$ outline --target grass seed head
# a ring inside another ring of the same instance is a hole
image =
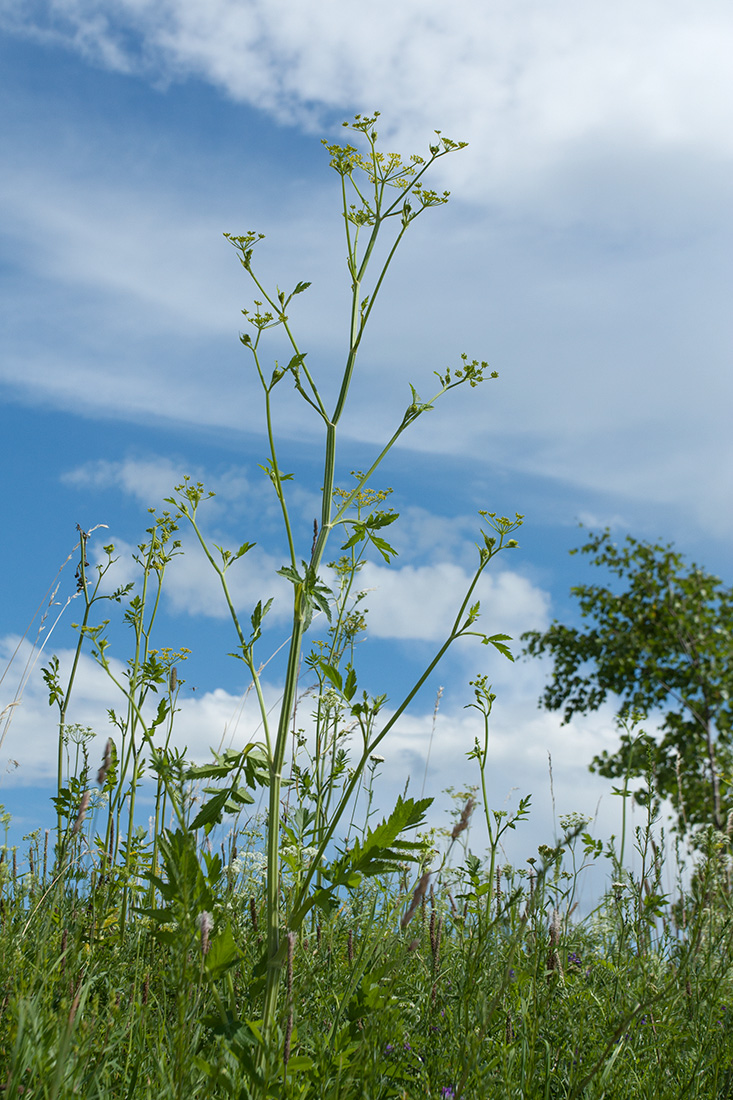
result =
[[[91,796],[91,791],[87,789],[84,793],[82,797],[76,819],[72,831],[72,835],[77,835],[81,829],[88,810]]]
[[[451,834],[451,839],[454,840],[466,829],[476,804],[473,798],[470,796],[465,805],[460,818],[454,827]]]
[[[430,878],[431,873],[428,869],[424,873],[416,886],[410,904],[401,921],[401,928],[405,928],[410,922],[421,903],[426,893]]]
[[[110,767],[112,758],[111,756],[112,742],[108,737],[105,747],[102,764],[97,775],[97,782],[98,786],[103,787]]]

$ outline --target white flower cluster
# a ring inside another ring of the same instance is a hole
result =
[[[263,852],[249,851],[237,856],[228,866],[228,871],[232,876],[237,878],[241,876],[245,884],[249,884],[253,880],[260,880],[266,871],[267,865],[267,858]]]
[[[291,845],[284,845],[281,850],[281,854],[283,858],[290,859],[299,857],[303,865],[308,865],[317,853],[317,847],[308,847],[302,848]]]

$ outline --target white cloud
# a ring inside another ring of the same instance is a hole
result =
[[[181,539],[181,546],[167,566],[163,586],[164,599],[169,612],[180,615],[197,616],[222,620],[228,619],[230,614],[219,577],[204,554],[195,536],[185,532]],[[272,599],[273,603],[265,622],[266,626],[281,626],[292,618],[292,589],[289,582],[276,574],[283,563],[281,559],[256,546],[231,566],[226,574],[228,590],[244,630],[249,630],[249,618],[256,604]],[[111,532],[102,542],[114,545],[114,562],[105,575],[105,589],[110,591],[142,579],[142,568],[135,562],[133,555],[141,556],[138,548]],[[103,565],[108,561],[100,545],[91,553],[94,566]]]
[[[22,258],[22,268],[34,270],[41,276],[71,282],[96,297],[102,289],[126,301],[137,312],[136,326],[159,329],[162,320],[166,327],[210,334],[230,324],[236,309],[237,282],[225,277],[233,269],[222,238],[223,227],[216,218],[199,211],[194,217],[180,195],[135,186],[130,178],[123,182],[108,170],[100,172],[91,150],[80,150],[79,157],[87,162],[88,177],[77,182],[73,165],[66,166],[70,171],[39,174],[30,158],[16,156],[11,172],[6,174],[0,188],[9,236],[26,245]],[[116,321],[123,332],[129,317],[118,315]],[[198,297],[198,309],[192,315],[187,302]],[[200,295],[205,284],[209,293]]]
[[[175,510],[165,503],[167,498],[179,499],[174,489],[188,478],[191,486],[203,485],[203,496],[199,508],[199,518],[204,517],[208,526],[226,523],[230,528],[245,510],[262,522],[263,514],[281,516],[271,483],[261,471],[257,470],[253,478],[243,466],[233,465],[224,469],[209,471],[200,466],[164,455],[156,454],[143,457],[128,457],[118,460],[92,460],[60,474],[61,482],[72,487],[102,489],[115,488],[147,508]],[[293,494],[299,504],[305,493],[299,489]]]
[[[99,488],[118,487],[146,507],[160,507],[167,496],[171,496],[175,485],[182,483],[187,474],[195,484],[200,478],[198,469],[191,470],[164,455],[151,460],[129,458],[121,461],[100,460],[89,462],[61,474],[60,479],[63,484],[80,488]]]
[[[443,642],[449,633],[473,576],[463,568],[447,561],[425,566],[408,565],[401,568],[387,568],[368,562],[359,575],[360,588],[370,590],[364,604],[369,608],[368,631],[375,637]],[[481,617],[474,628],[490,634],[507,633],[516,639],[525,629],[543,629],[548,620],[549,595],[518,574],[506,570],[483,574],[470,602],[481,601]]]
[[[428,557],[430,564],[392,564],[389,568],[368,560],[358,575],[357,586],[368,593],[361,606],[369,607],[368,630],[371,637],[442,642],[448,634],[473,577],[479,559],[472,537],[478,535],[479,518],[438,516],[423,508],[410,505],[388,534],[405,552],[408,561]],[[476,627],[490,633],[508,633],[516,638],[527,629],[543,629],[548,622],[549,595],[525,578],[494,563],[482,576],[470,602],[482,601],[482,615]],[[232,467],[215,475],[198,466],[190,472],[191,481],[214,487],[217,496],[206,504],[201,519],[210,546],[217,544],[237,549],[233,533],[242,510],[258,522],[258,539],[270,533],[262,530],[263,511],[275,512],[271,487],[264,477],[253,483],[244,468]],[[95,460],[61,474],[61,481],[74,487],[117,488],[147,507],[162,500],[183,477],[185,468],[165,455],[141,459]],[[181,539],[182,551],[169,564],[164,589],[172,611],[218,618],[228,615],[219,580],[184,519],[176,536]],[[260,600],[275,597],[270,622],[281,623],[289,616],[290,585],[276,573],[285,560],[270,551],[268,538],[265,546],[256,545],[227,575],[234,606],[247,609]],[[105,530],[103,539],[96,539],[95,565],[106,560],[100,546],[113,542],[117,560],[107,579],[108,586],[117,587],[136,580],[140,571],[132,559],[137,547]],[[294,512],[308,519],[318,504],[313,495],[301,490],[294,493]],[[335,581],[330,570],[323,568],[324,580],[333,588]]]
[[[173,491],[188,476],[190,487],[203,486],[203,494],[197,515],[197,522],[209,545],[220,544],[234,551],[244,542],[256,543],[272,539],[284,543],[282,510],[271,481],[262,469],[233,464],[223,468],[205,469],[198,464],[159,454],[143,457],[128,457],[118,460],[92,460],[60,474],[62,484],[79,489],[117,489],[145,507],[174,513],[175,507],[166,502],[171,498],[178,501],[180,495]],[[291,526],[302,541],[303,550],[311,544],[313,518],[320,513],[320,496],[306,486],[293,481],[285,487]],[[191,531],[187,520],[179,517],[179,536],[185,538]]]
[[[391,127],[400,137],[437,124],[457,138],[471,133],[483,148],[482,165],[469,170],[477,194],[509,187],[534,190],[549,166],[589,141],[609,145],[619,142],[717,155],[730,151],[733,85],[727,47],[733,25],[730,7],[721,0],[701,4],[686,0],[672,7],[657,0],[640,7],[634,0],[620,0],[612,9],[598,1],[564,0],[550,8],[536,0],[520,5],[504,0],[478,6],[470,0],[456,0],[449,8],[436,2],[374,0],[367,22],[355,0],[312,0],[295,5],[286,0],[258,0],[244,5],[236,0],[73,0],[51,0],[45,17],[24,10],[20,2],[5,4],[5,24],[23,33],[52,35],[108,68],[145,73],[157,81],[198,76],[223,89],[231,97],[275,113],[277,118],[310,123],[326,109],[399,104],[400,121]]]
[[[618,853],[622,834],[622,800],[612,794],[614,783],[587,770],[592,757],[605,751],[614,752],[619,742],[611,705],[607,703],[598,713],[577,717],[564,726],[559,715],[538,710],[536,704],[547,671],[539,661],[511,667],[516,676],[500,689],[490,719],[490,737],[486,778],[489,809],[516,813],[520,799],[531,796],[530,817],[504,835],[498,861],[521,867],[530,856],[536,857],[539,844],[553,845],[563,837],[562,816],[579,813],[589,819],[588,833],[607,842],[613,834]],[[463,803],[451,804],[443,792],[450,787],[460,792],[477,786],[479,804],[473,814],[468,842],[472,851],[482,853],[489,844],[480,793],[480,775],[477,763],[466,758],[477,738],[483,747],[484,729],[482,717],[475,709],[440,706],[432,735],[433,714],[412,712],[403,717],[377,750],[385,759],[377,787],[382,805],[388,807],[409,781],[408,795],[433,797],[435,801],[428,815],[431,825],[451,827]],[[612,871],[607,859],[602,859],[580,879],[580,911],[586,911],[599,896]],[[639,872],[639,858],[634,849],[634,828],[646,825],[646,811],[630,800],[627,806],[625,862]],[[676,889],[674,856],[668,834],[665,848],[670,856],[664,872],[670,893]],[[632,780],[632,790],[640,784]],[[659,826],[654,827],[659,842]]]
[[[536,0],[389,5],[379,0],[366,26],[354,3],[212,0],[58,0],[44,6],[5,2],[5,27],[67,44],[94,63],[161,82],[202,77],[233,97],[313,132],[332,127],[334,112],[382,105],[385,143],[403,149],[422,148],[434,125],[472,142],[469,150],[443,161],[437,179],[452,187],[459,201],[436,217],[431,235],[418,226],[396,268],[364,351],[342,437],[375,445],[396,424],[408,400],[407,377],[418,385],[466,349],[501,370],[498,384],[451,398],[405,438],[413,450],[458,455],[485,468],[491,463],[630,499],[637,506],[670,505],[716,534],[728,532],[733,517],[728,412],[733,395],[729,358],[730,153],[733,72],[727,54],[733,15],[723,0],[603,4],[564,0],[550,8]],[[79,411],[262,432],[262,405],[235,333],[250,294],[219,234],[249,222],[269,233],[261,254],[265,273],[285,285],[289,274],[315,282],[297,318],[297,333],[326,388],[335,384],[340,326],[333,324],[345,267],[325,220],[328,184],[314,183],[308,168],[291,179],[263,153],[230,185],[219,160],[196,168],[127,135],[119,150],[80,138],[72,160],[52,134],[40,160],[28,153],[3,176],[5,223],[22,277],[8,307],[8,339],[0,370],[13,391]],[[282,386],[277,426],[290,439],[312,440],[318,426]],[[40,295],[52,338],[36,325]]]
[[[271,597],[274,601],[267,622],[280,624],[292,617],[292,588],[289,582],[276,575],[284,560],[256,547],[231,567],[227,574],[227,581],[232,601],[243,617],[243,625],[247,628],[251,611],[260,600],[264,603]],[[201,551],[189,538],[184,543],[185,553],[172,561],[167,587],[167,596],[174,611],[191,615],[204,615],[220,618],[228,617],[229,613],[223,594],[220,580]]]

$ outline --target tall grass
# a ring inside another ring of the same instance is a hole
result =
[[[267,290],[252,265],[262,234],[227,235],[257,293],[242,340],[262,390],[268,454],[263,466],[279,505],[288,558],[279,572],[292,588],[292,616],[279,705],[271,716],[263,687],[262,636],[272,601],[265,597],[243,615],[230,594],[229,569],[246,567],[251,541],[229,549],[212,544],[206,534],[206,488],[185,478],[153,519],[136,553],[140,580],[109,592],[116,551],[110,543],[92,568],[88,533],[80,532],[77,584],[82,610],[76,652],[67,670],[52,655],[43,673],[59,721],[55,833],[33,836],[21,866],[6,845],[0,868],[0,1087],[7,1096],[137,1098],[406,1097],[726,1095],[731,1071],[728,1034],[730,893],[724,857],[728,838],[712,832],[692,889],[673,901],[661,893],[661,864],[650,819],[636,837],[642,872],[634,879],[618,854],[573,819],[520,869],[501,864],[501,839],[530,813],[526,799],[513,819],[490,807],[486,783],[492,691],[484,675],[471,684],[485,731],[470,754],[478,766],[477,790],[462,800],[443,843],[424,824],[431,798],[401,798],[380,821],[373,807],[382,745],[455,640],[472,636],[510,658],[507,635],[478,630],[477,583],[496,555],[517,545],[511,536],[522,522],[482,510],[475,571],[443,643],[395,703],[360,687],[355,644],[366,627],[358,575],[369,553],[389,562],[396,556],[387,531],[398,518],[371,482],[397,440],[451,390],[487,379],[487,364],[462,355],[458,369],[438,372],[436,393],[424,402],[415,389],[391,436],[345,487],[336,484],[337,429],[349,397],[362,337],[398,245],[415,219],[448,199],[423,185],[433,162],[463,147],[438,134],[426,159],[378,152],[374,118],[357,117],[351,129],[363,146],[327,146],[341,186],[351,300],[347,345],[337,399],[329,406],[295,338],[288,311],[309,284]],[[157,619],[169,564],[181,550],[180,526],[191,528],[219,581],[233,632],[234,656],[245,665],[259,711],[262,738],[194,765],[175,744],[175,716],[187,651],[157,644]],[[283,380],[289,380],[323,429],[321,510],[307,547],[300,546],[289,511],[289,480],[278,461],[274,398]],[[86,647],[109,676],[111,733],[102,750],[89,730],[70,721],[80,657]],[[585,863],[608,858],[613,882],[590,917],[577,918],[575,896]],[[107,608],[128,626],[133,644],[122,674],[113,660]],[[293,728],[299,685],[306,671],[313,689],[312,729]],[[284,335],[290,361],[264,369],[264,344],[272,328]],[[151,830],[139,826],[138,793],[148,773],[155,784]],[[480,788],[488,848],[485,860],[469,847]],[[320,635],[306,635],[316,615],[326,624]],[[266,813],[254,813],[258,791],[266,797]]]
[[[153,906],[147,906],[145,881],[120,864],[104,881],[99,857],[82,852],[85,828],[68,837],[67,863],[84,869],[71,877],[43,863],[43,837],[35,837],[19,867],[3,861],[0,951],[0,1061],[5,1095],[32,1097],[603,1097],[723,1097],[733,1094],[731,916],[723,838],[712,831],[691,889],[673,900],[660,895],[660,865],[652,860],[636,878],[620,868],[615,851],[584,832],[582,822],[519,869],[500,864],[494,845],[484,860],[472,853],[478,819],[463,829],[465,805],[456,810],[452,861],[417,879],[406,864],[362,880],[344,893],[341,904],[286,935],[284,995],[268,1040],[262,1032],[262,959],[267,937],[264,836],[255,826],[230,832],[216,854],[203,835],[189,845],[185,832],[162,833],[157,842],[163,870]],[[574,920],[573,901],[583,860],[608,859],[610,885],[591,914]],[[306,849],[290,849],[280,880],[285,910],[311,855]],[[121,933],[120,917],[127,888],[141,904]],[[641,854],[653,841],[651,822],[635,835]]]

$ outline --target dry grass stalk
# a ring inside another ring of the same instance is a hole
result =
[[[470,796],[464,807],[459,820],[454,827],[451,834],[451,840],[454,841],[468,826],[469,821],[476,804],[475,800]]]
[[[98,786],[103,787],[105,783],[108,771],[111,765],[111,757],[112,741],[108,737],[104,752],[102,764],[97,775],[97,782]]]
[[[559,910],[554,908],[552,914],[549,933],[549,950],[547,966],[548,974],[548,981],[550,981],[553,973],[557,973],[560,979],[564,979],[564,974],[558,950],[561,934],[561,920]]]
[[[433,964],[433,971],[437,970],[441,943],[442,925],[442,918],[435,911],[431,914],[430,931],[430,941]]]
[[[76,836],[80,831],[86,816],[89,806],[91,795],[91,791],[87,789],[82,796],[78,812],[72,831],[72,835]]]
[[[70,1011],[67,1024],[68,1030],[71,1031],[79,1004],[82,990],[82,983],[80,977]]]
[[[428,869],[424,873],[415,888],[411,902],[401,921],[401,928],[404,929],[410,922],[421,903],[426,893],[430,878],[431,873]]]
[[[429,928],[429,933],[431,949],[431,953],[435,956],[436,948],[436,913],[434,909],[431,914],[431,918]]]
[[[210,934],[214,927],[214,923],[211,915],[207,911],[203,911],[198,915],[197,922],[201,935],[201,943],[202,955],[206,956],[210,948]]]

